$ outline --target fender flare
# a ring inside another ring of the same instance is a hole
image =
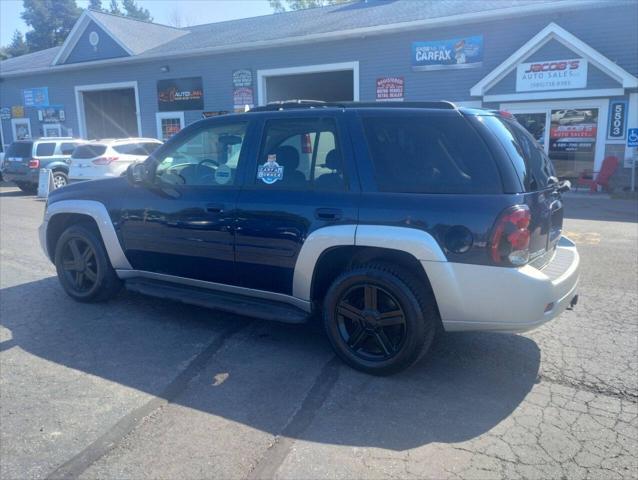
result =
[[[340,225],[320,228],[311,233],[304,242],[297,259],[295,266],[293,280],[293,296],[306,301],[311,301],[311,287],[316,265],[323,253],[330,248],[345,246],[361,246],[382,248],[401,251],[413,255],[418,261],[447,262],[444,253],[434,238],[428,233],[422,230],[406,227],[370,225]]]
[[[64,200],[50,204],[47,208],[41,230],[41,242],[43,248],[49,259],[47,243],[47,229],[49,221],[56,215],[61,214],[77,214],[89,216],[95,221],[107,252],[111,264],[114,269],[130,270],[132,268],[125,255],[114,228],[113,224],[106,208],[102,203],[96,201],[84,200]]]

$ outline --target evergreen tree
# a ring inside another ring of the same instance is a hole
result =
[[[269,0],[270,5],[273,10],[278,13],[290,10],[296,10],[319,7],[348,2],[353,0]]]
[[[121,15],[122,15],[122,11],[119,8],[118,1],[116,0],[110,0],[109,12],[112,14]]]
[[[8,46],[4,48],[4,52],[7,57],[16,57],[25,54],[29,52],[29,48],[25,40],[23,35],[20,31],[16,30],[13,35],[11,42]]]
[[[62,44],[70,32],[81,13],[81,9],[77,7],[75,0],[23,0],[23,4],[24,10],[21,15],[26,24],[33,29],[26,33],[26,42],[29,51],[36,51],[60,45]]]
[[[89,0],[88,10],[89,9],[95,11],[100,11],[100,12],[104,11],[104,10],[102,6],[102,0]]]
[[[125,11],[125,15],[128,17],[140,20],[147,21],[151,22],[153,20],[150,14],[149,10],[137,5],[135,0],[121,0]]]

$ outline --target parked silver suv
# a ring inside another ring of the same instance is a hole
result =
[[[64,186],[68,183],[68,177],[70,158],[75,147],[87,141],[68,137],[46,137],[37,139],[22,140],[11,143],[6,152],[2,172],[4,180],[13,182],[22,190],[29,193],[34,193],[37,189],[40,168],[47,168],[53,170],[53,178],[55,189]]]

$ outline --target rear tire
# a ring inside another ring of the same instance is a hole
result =
[[[433,341],[439,321],[434,297],[427,287],[405,270],[386,264],[372,264],[359,267],[341,274],[333,283],[326,294],[323,307],[324,328],[337,355],[355,369],[375,375],[386,375],[398,372],[412,366],[427,352]]]
[[[66,293],[76,301],[89,303],[106,301],[116,296],[121,287],[121,283],[110,263],[104,246],[96,229],[82,225],[73,225],[66,229],[57,241],[55,251],[55,264],[59,280]]]
[[[55,189],[61,188],[62,187],[68,185],[68,177],[64,172],[58,171],[54,171],[53,174],[53,184]]]

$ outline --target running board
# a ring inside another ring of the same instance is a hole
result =
[[[294,306],[266,299],[256,298],[238,294],[216,291],[189,286],[184,286],[168,282],[143,278],[133,278],[125,280],[125,285],[128,290],[146,295],[172,300],[240,315],[255,317],[266,320],[295,324],[305,323],[309,317],[308,313]]]

